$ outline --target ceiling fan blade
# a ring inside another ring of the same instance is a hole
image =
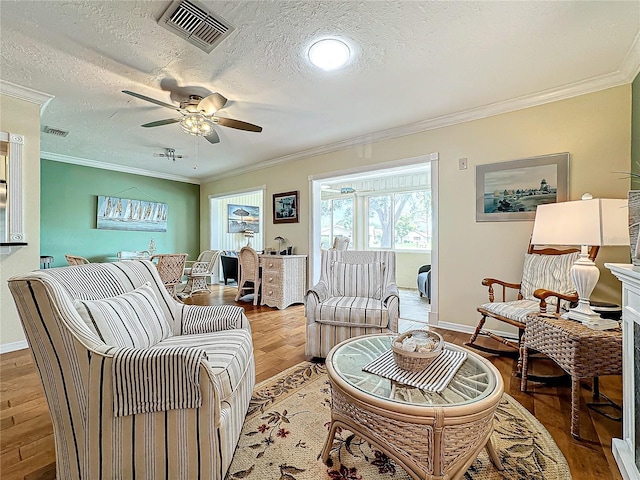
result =
[[[207,116],[211,116],[217,111],[225,106],[227,102],[227,99],[219,93],[213,93],[202,99],[198,104],[197,110],[204,111]]]
[[[216,131],[212,129],[212,133],[205,137],[204,138],[212,144],[215,144],[220,142],[220,139]]]
[[[171,124],[179,122],[182,118],[175,118],[173,119],[168,119],[147,123],[140,126],[144,127],[154,127]]]
[[[238,120],[220,117],[214,117],[214,121],[220,125],[228,127],[247,131],[258,132],[262,132],[262,127],[245,122]]]
[[[161,106],[178,111],[182,111],[179,107],[145,96],[128,90],[124,90],[121,92],[135,97],[155,104]]]

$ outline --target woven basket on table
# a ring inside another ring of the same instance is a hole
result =
[[[444,341],[441,335],[436,332],[421,330],[413,330],[404,333],[396,338],[392,343],[392,349],[395,361],[399,368],[409,371],[415,372],[423,370],[442,352],[444,345]],[[413,352],[405,351],[400,348],[396,347],[396,343],[401,343],[407,337],[412,336],[417,333],[425,334],[436,342],[433,350],[426,352]]]

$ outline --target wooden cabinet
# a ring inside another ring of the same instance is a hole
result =
[[[294,303],[303,303],[306,290],[306,269],[307,255],[260,255],[260,261],[262,284],[262,297],[261,304],[282,309],[283,309]]]

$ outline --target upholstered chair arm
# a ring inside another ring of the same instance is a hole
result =
[[[500,285],[502,288],[502,302],[506,302],[506,288],[514,289],[518,290],[518,300],[521,300],[523,298],[520,291],[521,285],[520,283],[512,283],[492,278],[484,278],[482,281],[482,285],[488,287],[489,301],[494,302],[495,298],[493,285],[496,284]]]
[[[313,287],[308,290],[305,296],[305,316],[307,320],[307,324],[311,324],[315,322],[315,311],[317,306],[329,297],[329,289],[325,282],[321,280]]]
[[[190,305],[182,305],[182,320],[179,335],[185,335],[203,333],[227,330],[239,328],[250,330],[250,324],[246,316],[242,307],[231,305],[201,306]]]
[[[399,290],[396,284],[390,284],[385,286],[384,290],[381,297],[383,304],[387,305],[391,299],[393,297],[397,297],[399,300]]]
[[[316,296],[319,302],[325,301],[330,295],[330,290],[328,285],[321,279],[318,283],[308,290],[307,295],[308,297],[311,293]]]
[[[145,471],[144,463],[140,463],[135,459],[142,456],[153,459],[154,465],[168,465],[168,478],[195,478],[206,472],[206,478],[215,478],[219,462],[216,453],[220,448],[218,434],[201,434],[221,427],[221,407],[220,394],[215,382],[213,373],[204,359],[198,360],[200,400],[198,408],[184,410],[180,408],[121,416],[116,416],[114,393],[114,383],[118,378],[113,354],[116,348],[104,346],[104,352],[88,351],[87,376],[90,390],[99,394],[86,396],[86,405],[81,410],[86,412],[86,431],[92,433],[79,444],[84,446],[83,475],[77,478],[120,478],[124,471],[136,465],[141,472]],[[117,469],[112,461],[105,461],[105,448],[115,453],[132,449],[132,434],[135,441],[135,454],[123,458],[124,465]],[[201,455],[199,464],[186,462],[179,468],[182,446],[187,444],[199,449]],[[149,385],[155,384],[162,389],[166,383],[150,381]],[[129,432],[128,437],[114,432]],[[147,436],[155,431],[157,435]]]
[[[389,321],[388,325],[388,329],[396,333],[398,332],[399,308],[399,296],[393,294],[388,296],[385,300],[385,304],[388,311],[388,317]]]
[[[556,302],[555,309],[556,313],[560,313],[561,304],[560,300],[564,300],[568,302],[578,302],[578,297],[577,293],[567,294],[563,294],[549,290],[545,289],[538,289],[534,291],[534,297],[540,300],[540,312],[547,313],[547,298],[551,297],[555,297],[559,300]]]

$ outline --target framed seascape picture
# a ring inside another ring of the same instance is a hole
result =
[[[255,206],[240,205],[234,204],[228,204],[227,208],[228,212],[228,233],[238,233],[250,231],[254,233],[259,233],[259,207]]]
[[[168,205],[164,203],[144,201],[107,196],[98,196],[97,217],[97,229],[120,230],[148,231],[153,232],[167,232],[167,223]]]
[[[293,191],[291,192],[279,193],[273,195],[273,224],[292,223],[299,223],[299,191]]]
[[[569,153],[560,153],[504,162],[476,166],[476,221],[511,221],[534,220],[537,205],[567,201],[568,194],[568,177]]]

